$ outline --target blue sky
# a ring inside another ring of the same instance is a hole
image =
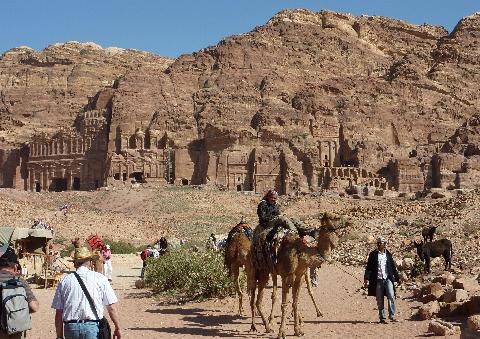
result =
[[[75,41],[93,41],[104,47],[112,46],[144,50],[168,57],[173,57],[215,44],[226,36],[247,32],[258,25],[262,25],[277,12],[286,8],[307,8],[315,11],[327,9],[359,15],[363,14],[387,16],[404,20],[416,24],[428,23],[444,26],[450,31],[462,17],[480,10],[480,0],[436,0],[344,0],[329,1],[237,0],[180,0],[172,1],[150,0],[3,0],[0,12],[0,54],[13,47],[24,45],[40,50],[55,42]]]

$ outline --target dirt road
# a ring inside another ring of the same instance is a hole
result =
[[[133,286],[140,273],[141,263],[136,256],[115,256],[113,260],[114,270],[114,280],[113,285],[120,301],[119,308],[124,338],[202,338],[206,337],[243,338],[271,338],[276,337],[278,326],[273,334],[265,334],[258,318],[257,319],[259,333],[250,333],[249,317],[239,317],[234,313],[237,308],[235,298],[230,298],[223,300],[175,305],[165,303],[160,299],[152,297],[148,290],[138,290]],[[316,288],[314,292],[324,314],[323,318],[316,318],[313,306],[305,290],[301,294],[300,310],[304,317],[305,338],[405,338],[424,337],[428,326],[426,321],[413,321],[409,319],[412,311],[418,304],[399,298],[397,304],[399,322],[382,325],[377,323],[377,313],[374,299],[365,297],[358,289],[361,283],[335,266],[326,266],[319,271],[320,286]],[[41,312],[33,315],[34,331],[30,334],[30,338],[55,338],[54,311],[49,307],[54,293],[53,289],[37,289],[34,291],[41,304]],[[361,270],[352,267],[341,267],[357,278],[362,278]],[[265,310],[269,310],[270,297],[268,290],[264,303]],[[286,334],[293,335],[293,327],[290,321]],[[280,314],[279,306],[276,314]]]

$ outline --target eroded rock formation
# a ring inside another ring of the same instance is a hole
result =
[[[226,38],[217,45],[171,60],[142,52],[110,48],[104,49],[92,43],[68,43],[51,46],[39,53],[24,47],[9,50],[0,58],[0,169],[3,186],[31,189],[89,189],[134,177],[140,180],[152,178],[178,184],[217,184],[229,189],[262,191],[273,186],[283,193],[358,185],[403,191],[417,191],[432,187],[471,187],[476,182],[478,143],[472,131],[479,101],[480,13],[463,18],[451,34],[441,27],[411,24],[383,17],[355,16],[327,11],[285,10],[276,15],[264,25],[246,34]]]

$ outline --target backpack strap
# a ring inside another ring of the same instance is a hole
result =
[[[77,279],[87,299],[94,314],[98,321],[99,320],[100,320],[94,303],[92,298],[89,293],[83,281],[77,272],[73,272],[73,273]]]

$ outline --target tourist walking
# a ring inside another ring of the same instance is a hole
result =
[[[5,311],[5,321],[0,330],[0,339],[20,339],[26,337],[26,331],[31,328],[31,323],[30,314],[39,310],[39,304],[27,282],[20,278],[20,266],[17,255],[11,247],[7,243],[0,248],[0,282],[2,286],[0,295],[2,300],[0,310],[3,319]],[[16,317],[8,317],[12,312],[16,312]]]
[[[142,265],[141,276],[142,280],[144,277],[145,269],[147,265],[147,262],[148,258],[152,256],[152,248],[149,244],[146,249],[145,249],[141,252],[140,256],[142,260]]]
[[[101,253],[104,259],[104,274],[107,278],[110,283],[112,280],[112,271],[113,273],[111,258],[112,253],[110,247],[111,246],[107,244],[106,246],[105,244],[105,249],[103,249]]]
[[[76,272],[69,274],[61,280],[56,290],[52,304],[52,308],[56,310],[55,319],[56,334],[57,338],[72,339],[97,339],[99,332],[99,322],[104,316],[104,306],[106,306],[109,315],[115,327],[113,338],[121,338],[120,327],[116,307],[118,300],[113,290],[106,277],[102,274],[91,270],[91,261],[95,255],[86,247],[80,247],[75,250],[73,260]]]
[[[386,248],[386,240],[381,237],[377,239],[377,249],[369,253],[369,255],[364,277],[364,286],[368,288],[368,296],[376,296],[380,323],[386,323],[386,318],[384,306],[384,297],[386,296],[388,300],[389,319],[394,322],[396,321],[395,316],[395,282],[400,282],[400,278],[392,255]]]

